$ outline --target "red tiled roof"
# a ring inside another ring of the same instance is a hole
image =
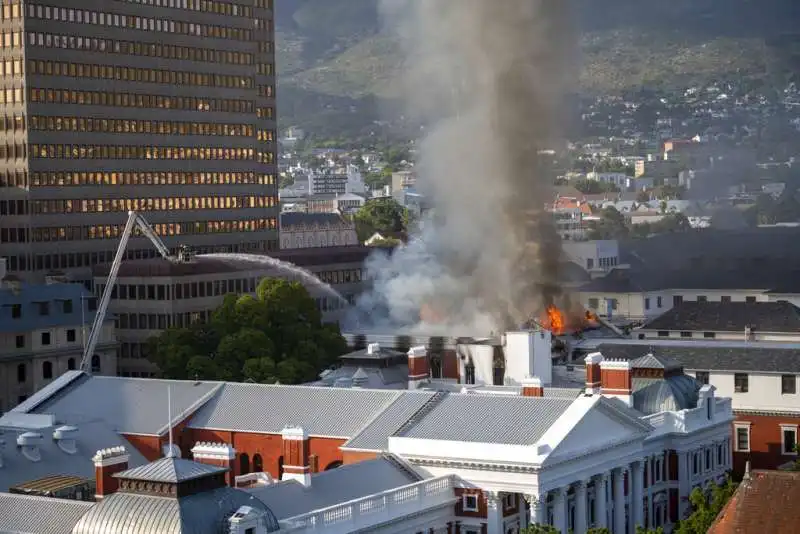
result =
[[[749,480],[744,480],[736,490],[733,496],[708,530],[708,534],[760,534],[773,533],[777,534],[797,532],[800,524],[800,472],[776,471],[752,471]]]

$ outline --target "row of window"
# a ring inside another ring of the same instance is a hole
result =
[[[792,374],[785,374],[781,376],[781,393],[784,395],[793,395],[797,394],[797,376]],[[735,393],[747,393],[749,390],[749,375],[745,373],[734,373],[734,389]],[[707,385],[710,381],[710,373],[707,371],[695,371],[696,380],[702,385]]]
[[[158,160],[221,160],[252,161],[256,159],[255,149],[249,148],[205,147],[176,147],[124,145],[73,145],[51,144],[31,144],[30,149],[31,157],[41,159],[135,159]],[[21,158],[25,157],[24,148],[19,156],[16,150],[9,155]],[[0,145],[0,160],[3,156],[3,147]]]
[[[0,88],[0,104],[14,105],[19,104],[25,104],[25,91],[20,87],[7,87],[5,88]]]
[[[29,129],[36,131],[95,132],[112,133],[121,133],[171,135],[224,136],[237,136],[252,137],[256,132],[255,127],[248,124],[228,124],[201,122],[189,122],[146,120],[73,117],[31,116],[29,120]],[[274,132],[266,131],[269,142],[274,140]],[[258,130],[258,139],[262,140],[262,131]],[[17,127],[18,123],[15,119],[12,126]]]
[[[182,34],[201,37],[246,41],[253,41],[253,31],[247,29],[217,25],[190,23],[168,18],[159,18],[124,15],[79,9],[55,7],[29,4],[27,16],[31,18],[60,21],[74,23],[133,29],[145,31]]]
[[[691,453],[692,469],[692,476],[698,476],[711,471],[727,464],[725,460],[725,444],[717,444],[714,446],[705,448],[699,451],[695,451]],[[714,462],[714,456],[716,456],[716,465]]]
[[[31,88],[29,92],[29,99],[33,103],[84,105],[142,108],[170,109],[206,112],[253,113],[255,107],[253,101],[248,100],[173,96],[130,93],[64,90],[37,88]],[[275,114],[273,108],[266,108],[270,117]]]
[[[52,379],[54,377],[53,368],[53,363],[49,361],[45,361],[41,363],[42,378],[46,380]],[[22,384],[26,383],[28,379],[28,375],[27,364],[21,362],[17,367],[17,381]],[[101,373],[101,365],[99,355],[94,355],[91,360],[92,373]],[[71,357],[67,361],[67,370],[75,370],[77,362],[76,359]],[[74,334],[74,330],[72,330],[73,336]]]
[[[30,186],[73,186],[96,185],[209,185],[241,185],[245,184],[260,185],[272,185],[276,183],[274,174],[266,174],[251,172],[194,172],[190,173],[180,172],[35,172],[31,174]],[[25,184],[16,184],[23,187],[27,185],[27,171],[23,176]],[[0,173],[0,188],[3,184],[3,177]]]
[[[22,76],[24,73],[23,61],[20,59],[8,59],[0,61],[0,75],[5,77],[18,76]]]
[[[21,319],[23,315],[23,307],[21,303],[13,303],[11,304],[3,305],[2,308],[9,308],[11,319]],[[69,314],[73,313],[74,308],[72,299],[62,299],[55,301],[60,312],[64,314]],[[51,309],[51,301],[39,301],[35,306],[39,316],[49,316]],[[93,311],[97,308],[93,298],[89,300],[93,301],[88,304],[88,310]]]
[[[30,214],[91,213],[121,212],[138,211],[191,210],[204,209],[238,209],[274,207],[277,203],[277,197],[251,196],[212,196],[208,197],[180,197],[158,198],[110,199],[42,200],[30,201]],[[7,201],[0,201],[0,214],[3,214],[3,205]],[[16,203],[18,208],[19,201],[9,201]]]
[[[254,54],[235,51],[172,45],[167,44],[120,40],[33,32],[28,32],[28,45],[49,48],[56,48],[158,58],[230,64],[235,65],[252,65],[254,61]],[[2,42],[6,41],[5,36],[11,35],[10,42],[16,41],[16,33],[9,34],[5,33]],[[272,75],[272,68],[269,64],[269,74]]]
[[[6,49],[22,48],[22,31],[13,31],[11,32],[2,32],[0,39],[0,47]]]
[[[163,69],[149,69],[108,65],[36,60],[28,60],[28,75],[62,76],[126,81],[145,83],[241,89],[249,89],[254,87],[254,78],[247,76],[202,73],[194,71],[178,71]],[[263,91],[260,85],[258,93],[271,97],[272,86]]]
[[[35,228],[31,230],[27,228],[0,228],[0,243],[29,243],[32,236],[34,242],[47,242],[68,241],[92,239],[118,239],[124,229],[124,225],[94,225],[90,226],[74,226]],[[277,222],[275,218],[256,218],[258,219],[200,221],[172,223],[158,223],[152,225],[157,234],[164,236],[190,235],[224,233],[255,232],[277,229]]]
[[[99,264],[107,264],[112,262],[116,252],[115,248],[103,251],[75,253],[62,253],[26,255],[6,255],[8,268],[13,271],[38,270],[36,271],[69,269],[95,266]],[[228,245],[202,246],[194,247],[197,254],[230,253],[260,253],[278,250],[278,241],[274,239],[259,241],[245,242]],[[151,247],[144,249],[129,249],[126,253],[127,260],[156,258],[159,254]]]
[[[197,11],[228,16],[237,16],[249,18],[253,15],[252,6],[236,3],[231,3],[214,0],[120,0],[128,3],[141,4],[150,6]],[[265,7],[272,10],[272,0],[258,0],[255,7]]]
[[[0,11],[0,20],[5,21],[15,20],[20,18],[23,11],[21,7],[21,1],[17,0],[13,0],[9,2],[8,0],[4,0],[2,8],[2,11]]]
[[[796,456],[798,452],[797,448],[798,444],[797,438],[798,428],[798,424],[780,424],[781,434],[781,454],[787,456]],[[735,447],[736,452],[751,452],[751,426],[749,422],[734,422],[735,434]]]

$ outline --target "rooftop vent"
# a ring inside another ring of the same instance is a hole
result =
[[[367,348],[367,354],[372,355],[378,354],[380,351],[380,347],[379,343],[370,343]]]
[[[56,442],[59,448],[64,452],[68,454],[76,454],[77,451],[76,440],[78,433],[77,427],[65,425],[58,428],[53,432],[53,438]]]
[[[29,460],[33,462],[37,462],[41,460],[40,446],[43,444],[43,437],[41,433],[35,432],[26,432],[17,436],[17,444],[21,449],[22,454]]]

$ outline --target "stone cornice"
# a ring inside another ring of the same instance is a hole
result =
[[[734,415],[753,415],[758,416],[781,417],[793,417],[800,418],[800,412],[785,411],[771,410],[760,410],[738,409],[733,410]]]
[[[531,474],[535,474],[539,472],[540,468],[532,466],[525,466],[509,464],[502,464],[487,462],[478,462],[459,460],[453,460],[426,458],[406,457],[407,461],[415,465],[435,467],[454,468],[458,468],[482,471],[491,471],[511,473]]]

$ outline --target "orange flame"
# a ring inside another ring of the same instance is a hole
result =
[[[564,314],[554,305],[549,305],[546,310],[546,316],[543,322],[543,326],[555,334],[560,335],[564,332],[566,323]]]

